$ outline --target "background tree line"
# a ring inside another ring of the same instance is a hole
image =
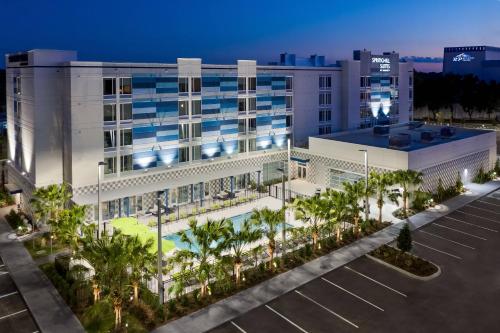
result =
[[[469,121],[472,120],[474,115],[478,116],[482,115],[481,119],[488,118],[495,122],[498,121],[497,113],[500,112],[500,84],[494,81],[488,82],[482,81],[473,75],[469,75],[463,76],[459,75],[436,73],[424,73],[416,71],[414,77],[414,106],[417,112],[426,109],[432,114],[434,121],[439,121],[442,117],[442,111],[448,111],[450,115],[450,120],[457,119],[457,115],[462,115],[461,111],[467,115]]]

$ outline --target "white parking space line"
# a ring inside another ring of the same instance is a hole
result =
[[[265,307],[269,309],[269,310],[273,312],[285,320],[289,323],[291,324],[302,332],[305,333],[310,333],[292,321],[288,318],[277,311],[268,305],[265,305]]]
[[[233,321],[230,321],[230,323],[242,333],[247,333],[246,331],[239,326]]]
[[[500,207],[500,204],[497,204],[489,202],[482,200],[478,200],[478,202],[482,202],[483,203],[495,206]]]
[[[493,232],[498,232],[498,230],[493,229],[478,225],[471,223],[455,218],[447,216],[444,216],[444,218],[458,222],[468,225],[483,229],[484,230],[485,230]]]
[[[0,276],[10,273],[8,272],[0,272]]]
[[[465,207],[468,207],[476,209],[490,213],[491,213],[495,214],[500,215],[500,212],[499,212],[492,210],[479,207],[475,206],[471,204],[470,204]],[[457,212],[461,212],[465,214],[470,214],[458,209]]]
[[[457,212],[459,212],[463,214],[478,218],[489,221],[491,222],[500,224],[500,221],[499,221],[492,219],[488,218],[478,215],[465,212],[461,211],[462,210],[457,210]]]
[[[440,239],[445,240],[460,246],[474,250],[475,250],[475,248],[471,246],[455,241],[439,235],[422,230],[417,230],[421,233],[429,235]]]
[[[329,280],[322,277],[321,279],[326,282],[349,294],[354,297],[366,303],[379,310],[383,312],[385,310],[380,307],[363,298],[356,294],[336,284]]]
[[[295,291],[296,293],[315,304],[328,312],[352,326],[356,328],[359,328],[359,326],[358,326],[344,317],[338,314],[332,310],[324,306],[313,299],[296,290]]]
[[[13,295],[18,294],[18,291],[13,291],[15,292],[7,293],[9,294],[0,295],[0,299]]]
[[[469,233],[453,228],[452,228],[435,222],[430,225],[435,226],[437,226],[441,228],[443,228],[457,232],[468,236],[486,241],[488,239],[475,235],[473,235]]]
[[[416,241],[413,241],[413,243],[418,245],[429,249],[435,251],[449,256],[457,259],[462,260],[462,258],[453,254],[443,251],[427,245],[421,243]]]
[[[13,313],[0,317],[0,320],[13,316],[14,316],[27,311],[27,309],[23,309],[23,310],[18,311],[14,313]]]
[[[382,282],[376,280],[370,277],[351,268],[347,266],[344,266],[344,269],[345,268],[360,276],[361,276],[391,291],[404,297],[407,297],[407,295],[382,283]]]

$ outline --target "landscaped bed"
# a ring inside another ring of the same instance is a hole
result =
[[[383,245],[369,253],[371,256],[391,265],[410,273],[419,277],[428,277],[438,272],[439,268],[435,265],[421,258],[415,256],[407,252],[403,252],[393,247],[387,245]]]
[[[138,222],[137,219],[129,217],[125,217],[121,218],[115,219],[111,222],[113,227],[120,230],[124,234],[133,236],[137,235],[144,243],[147,239],[151,238],[154,240],[154,244],[150,251],[154,254],[157,250],[158,245],[157,240],[157,234],[153,232],[146,226]],[[162,249],[163,253],[167,253],[175,248],[175,242],[163,239],[162,240]]]

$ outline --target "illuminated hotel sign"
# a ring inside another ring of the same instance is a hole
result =
[[[379,68],[380,72],[390,72],[391,70],[390,64],[390,60],[389,58],[381,57],[373,57],[372,60],[372,64],[379,64]]]
[[[453,58],[453,62],[470,62],[475,59],[474,57],[470,55],[465,53],[460,53],[462,54],[459,54],[454,57]]]

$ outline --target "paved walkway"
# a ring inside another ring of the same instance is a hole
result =
[[[360,257],[378,247],[394,240],[403,223],[398,223],[340,249],[273,278],[184,317],[158,328],[154,332],[158,333],[175,332],[203,332],[216,327],[236,317],[268,302]],[[500,188],[500,181],[494,181],[483,185],[471,184],[467,186],[471,192],[447,201],[435,208],[415,215],[409,218],[408,221],[413,229],[421,227],[448,213],[461,207],[495,190]]]
[[[12,233],[12,230],[4,218],[5,214],[9,212],[11,208],[2,208],[0,211],[0,254],[24,300],[41,331],[42,332],[59,332],[63,333],[70,332],[85,332],[77,318],[66,304],[54,287],[37,266],[26,249],[23,244],[16,240],[9,240],[8,235]]]

